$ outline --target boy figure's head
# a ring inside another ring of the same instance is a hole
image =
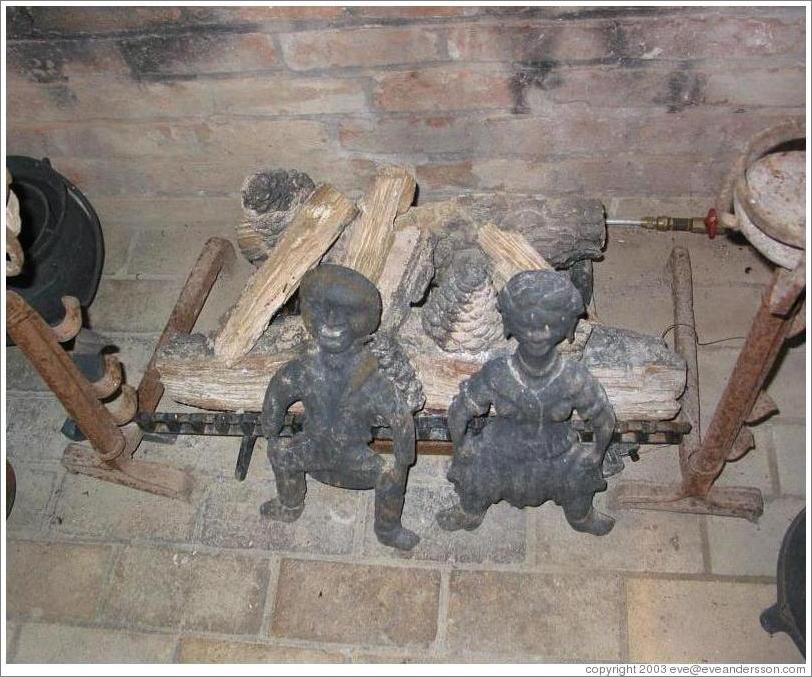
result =
[[[347,351],[356,342],[372,334],[378,327],[382,310],[380,294],[374,285],[358,272],[346,267],[332,264],[322,264],[309,271],[302,280],[300,287],[301,313],[305,326],[321,350],[335,354]]]

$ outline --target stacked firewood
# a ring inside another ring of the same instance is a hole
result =
[[[244,222],[237,227],[237,240],[245,256],[257,266],[239,297],[214,336],[181,337],[163,349],[157,362],[162,381],[174,400],[195,406],[226,410],[260,410],[265,389],[275,369],[308,347],[299,317],[278,313],[295,294],[304,273],[324,259],[353,268],[375,283],[381,293],[384,313],[372,348],[414,410],[444,411],[461,382],[493,356],[513,349],[513,341],[504,336],[495,297],[508,278],[522,270],[548,268],[585,271],[584,264],[600,256],[605,236],[602,204],[589,199],[550,199],[502,194],[477,194],[413,207],[416,185],[411,172],[404,167],[383,166],[358,204],[328,185],[318,185],[300,172],[277,170],[249,175],[243,187]],[[685,381],[685,362],[658,338],[596,325],[584,318],[563,350],[584,361],[602,382],[620,418],[667,419],[676,415]],[[591,294],[591,278],[580,274],[576,277],[586,301]]]

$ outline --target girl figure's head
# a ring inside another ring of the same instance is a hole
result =
[[[546,356],[563,340],[574,335],[575,327],[584,310],[584,304],[580,293],[565,273],[548,270],[533,270],[518,273],[509,280],[499,294],[498,301],[506,335],[515,337],[519,344],[519,351],[524,357],[541,358]]]

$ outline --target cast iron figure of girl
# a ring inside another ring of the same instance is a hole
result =
[[[438,513],[437,518],[442,529],[475,529],[483,520],[490,505],[505,500],[517,507],[538,506],[550,499],[561,506],[570,525],[576,530],[602,536],[612,529],[615,520],[593,508],[593,494],[607,488],[600,469],[614,429],[615,415],[602,387],[581,363],[560,358],[555,347],[572,334],[584,307],[582,297],[566,275],[558,272],[537,270],[519,273],[508,281],[498,298],[506,334],[516,337],[519,346],[513,355],[491,360],[461,386],[448,411],[448,428],[454,444],[454,457],[447,477],[455,486],[458,498],[453,506]],[[579,444],[569,422],[573,410],[592,424],[595,444]],[[488,414],[492,404],[495,413],[479,434],[468,429],[471,419]]]
[[[381,371],[377,358],[364,346],[378,326],[381,314],[380,294],[372,283],[356,271],[337,265],[323,264],[305,274],[300,287],[300,307],[304,323],[315,342],[309,353],[284,365],[272,378],[265,395],[261,423],[268,439],[268,453],[275,475],[278,496],[262,505],[261,513],[271,518],[288,522],[296,520],[304,509],[307,472],[321,482],[344,488],[375,490],[375,533],[381,543],[405,550],[413,548],[420,538],[402,526],[401,520],[408,469],[415,461],[415,431],[412,413],[391,382]],[[387,459],[369,449],[373,425],[390,425],[395,453]],[[304,405],[303,429],[289,440],[279,437],[287,410],[298,400]]]

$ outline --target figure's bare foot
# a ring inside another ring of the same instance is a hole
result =
[[[591,534],[599,536],[608,534],[612,529],[615,523],[614,518],[599,511],[592,507],[585,517],[578,519],[574,519],[567,516],[567,519],[571,527],[577,531]]]
[[[485,512],[480,515],[475,515],[468,513],[457,503],[451,507],[442,510],[437,513],[436,518],[440,527],[445,530],[452,531],[463,529],[470,531],[475,529],[484,521]]]
[[[410,530],[400,526],[386,530],[375,527],[375,532],[378,539],[382,544],[406,551],[413,549],[420,540],[419,536]]]
[[[287,507],[280,502],[278,498],[274,498],[262,504],[260,508],[260,513],[264,516],[274,520],[290,523],[298,519],[301,515],[304,509],[304,503],[294,508]]]

